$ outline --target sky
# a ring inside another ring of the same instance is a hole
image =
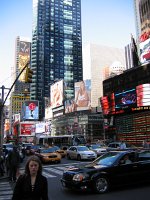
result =
[[[134,6],[133,0],[81,0],[81,5],[82,33],[82,40],[83,48],[87,43],[92,43],[114,47],[121,48],[123,49],[130,42],[131,32],[135,37],[135,27]],[[11,68],[14,67],[15,59],[15,40],[17,36],[27,37],[31,39],[32,35],[32,0],[0,0],[0,63],[0,88],[3,84],[6,87],[11,87]]]

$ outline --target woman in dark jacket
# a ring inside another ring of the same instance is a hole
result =
[[[20,176],[17,181],[14,190],[12,200],[48,200],[48,185],[46,177],[45,178],[42,174],[42,165],[38,157],[36,156],[31,156],[28,160],[25,167],[25,174],[21,175]]]

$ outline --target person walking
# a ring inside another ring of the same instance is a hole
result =
[[[12,151],[9,152],[8,157],[9,174],[9,180],[10,182],[13,181],[15,182],[16,180],[16,176],[18,168],[19,168],[20,160],[19,151],[18,153],[17,148],[18,147],[14,146]]]
[[[4,154],[2,148],[0,146],[0,175],[3,176],[4,176],[5,171],[4,168]]]
[[[19,177],[14,188],[12,200],[48,200],[48,183],[46,177],[45,178],[42,174],[42,165],[40,160],[37,156],[33,155],[35,156],[30,156],[25,166],[25,173],[19,176]]]

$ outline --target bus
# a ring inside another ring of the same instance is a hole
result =
[[[39,137],[41,138],[39,138],[37,143],[41,145],[43,145],[47,144],[51,146],[52,145],[59,146],[61,148],[70,146],[75,145],[80,145],[80,144],[84,145],[86,142],[84,136],[80,135],[67,135],[51,136],[45,136],[47,135],[43,136],[43,135]]]

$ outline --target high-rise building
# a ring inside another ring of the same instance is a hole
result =
[[[109,75],[115,72],[117,76],[118,71],[122,71],[123,73],[123,66],[125,66],[125,54],[123,49],[101,45],[91,44],[87,44],[83,49],[83,78],[84,80],[89,79],[91,79],[91,106],[96,108],[99,104],[98,100],[102,95],[103,97],[103,86],[102,84],[104,79],[108,78],[108,74]],[[112,69],[114,71],[109,71]],[[115,71],[117,68],[117,74],[116,71]]]
[[[147,34],[150,30],[150,1],[148,0],[134,0],[135,13],[136,25],[137,38],[138,38],[143,34],[146,32]]]
[[[41,120],[44,116],[44,97],[50,97],[50,87],[56,80],[64,79],[65,85],[65,90],[66,98],[70,98],[74,96],[74,82],[77,82],[83,79],[82,64],[82,46],[81,23],[81,0],[33,0],[33,24],[32,37],[31,60],[33,73],[33,77],[30,89],[31,100],[38,100],[40,107],[39,114]]]
[[[13,90],[12,90],[10,98],[10,124],[11,122],[14,114],[22,113],[21,112],[22,108],[22,104],[23,104],[25,100],[29,100],[30,99],[29,90],[29,84],[27,83],[25,83],[25,69],[21,74],[21,72],[24,67],[26,63],[26,62],[30,60],[30,51],[31,43],[29,39],[29,38],[22,37],[18,36],[16,39],[15,46],[15,61],[14,66],[12,70],[12,85],[14,84]],[[16,78],[19,77],[18,79]]]

